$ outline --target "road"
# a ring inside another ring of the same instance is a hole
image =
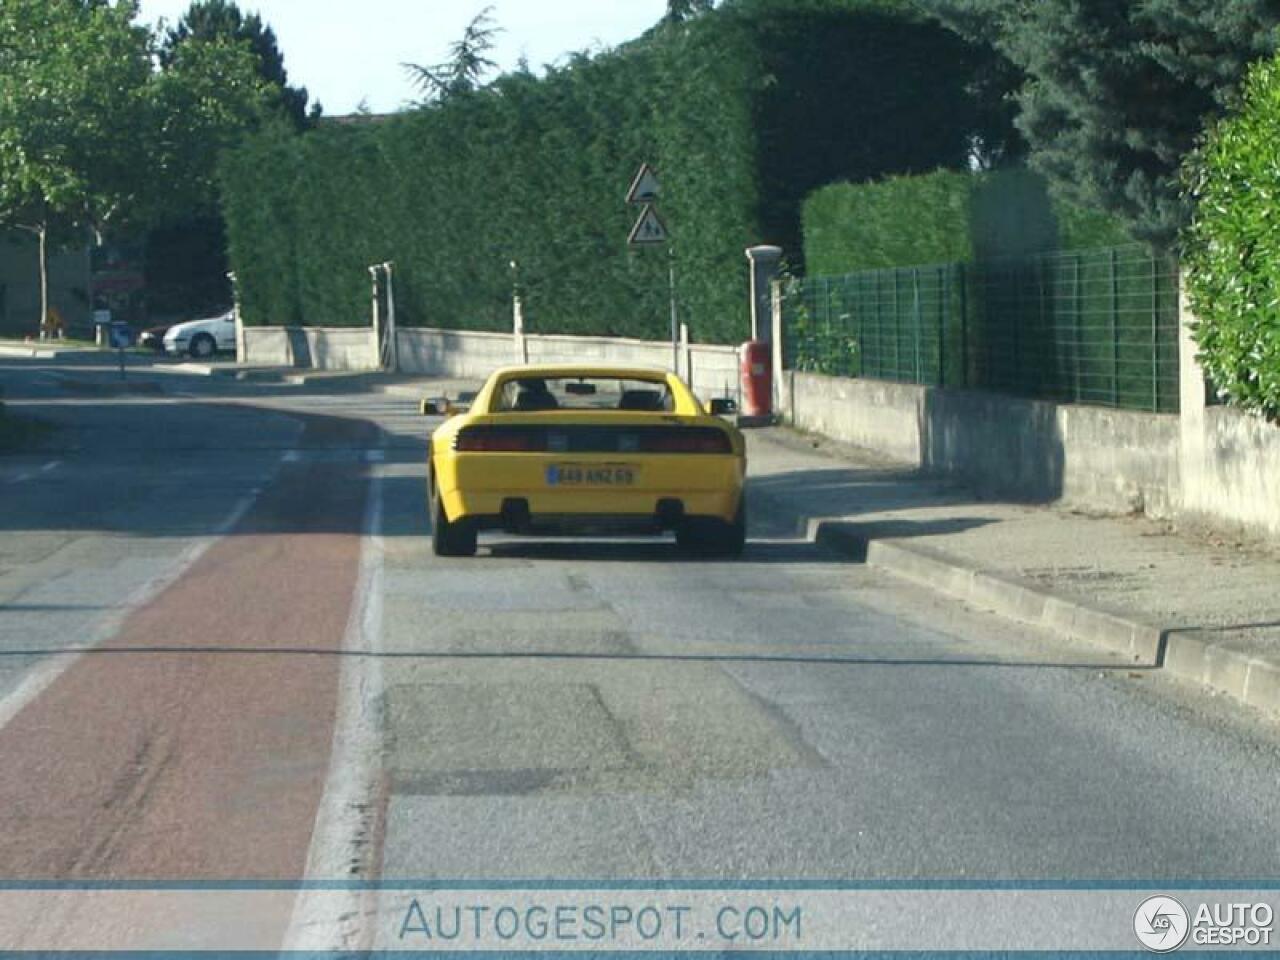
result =
[[[423,478],[424,422],[408,397],[188,380],[159,392],[116,393],[106,370],[3,364],[9,408],[57,424],[39,450],[0,456],[0,879],[68,879],[703,880],[1205,880],[1275,876],[1280,844],[1274,828],[1280,738],[1272,723],[1094,651],[979,613],[821,549],[797,535],[797,516],[806,478],[785,446],[753,437],[751,542],[742,562],[685,561],[671,543],[484,540],[479,558],[447,561],[430,556]]]

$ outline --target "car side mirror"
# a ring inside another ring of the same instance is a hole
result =
[[[711,415],[716,416],[729,416],[737,413],[738,407],[736,401],[731,398],[726,397],[712,398],[709,405]]]

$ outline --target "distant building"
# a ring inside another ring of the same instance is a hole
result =
[[[40,322],[40,291],[38,242],[34,235],[18,230],[0,230],[0,337],[38,337]],[[74,250],[52,253],[49,258],[49,304],[64,317],[70,336],[86,336],[92,334],[92,302],[91,261],[88,246]]]

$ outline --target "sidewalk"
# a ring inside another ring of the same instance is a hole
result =
[[[868,453],[783,429],[754,432],[750,438],[752,489],[757,514],[771,506],[798,519],[812,535],[838,549],[994,612],[1046,626],[1070,637],[1106,645],[1173,674],[1268,711],[1280,711],[1280,552],[1269,546],[1206,533],[1176,532],[1166,525],[1141,517],[1095,517],[1058,508],[981,501],[965,491]]]

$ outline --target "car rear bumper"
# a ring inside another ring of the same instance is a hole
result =
[[[636,483],[624,487],[558,486],[548,481],[548,471],[568,459],[599,466],[618,461],[619,457],[561,457],[542,455],[471,454],[454,456],[452,471],[443,471],[440,495],[449,520],[473,519],[484,525],[507,526],[515,503],[528,515],[530,527],[583,528],[593,524],[671,526],[673,515],[718,518],[730,523],[738,510],[745,469],[742,459],[732,455],[670,456],[631,458],[637,470]]]
[[[671,528],[683,517],[709,517],[731,522],[737,510],[741,494],[737,490],[693,494],[673,492],[659,493],[636,493],[605,498],[563,497],[536,495],[517,490],[504,493],[487,493],[482,495],[453,493],[444,495],[445,508],[451,520],[472,519],[487,527],[510,529],[514,531],[552,529],[578,530],[594,526],[661,530]],[[527,522],[510,522],[507,517],[527,515]]]

